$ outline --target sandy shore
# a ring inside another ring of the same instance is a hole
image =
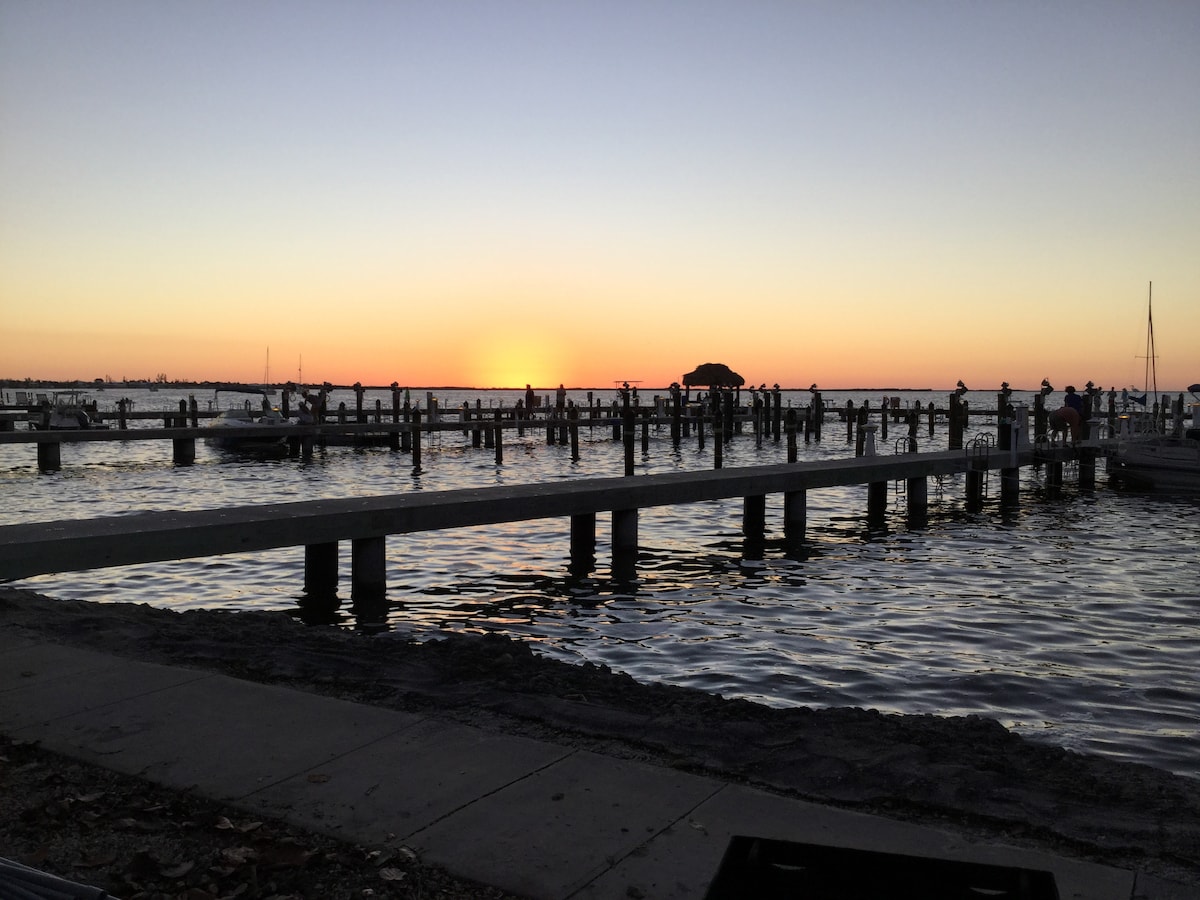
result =
[[[1140,869],[1200,887],[1200,782],[1148,767],[1074,753],[1023,739],[989,719],[886,715],[865,709],[773,709],[744,701],[730,701],[689,689],[641,684],[601,667],[569,665],[537,656],[526,645],[496,636],[456,637],[419,644],[397,635],[368,636],[301,624],[285,613],[170,612],[142,605],[55,600],[29,592],[0,587],[0,627],[145,660],[204,669],[386,707],[438,714],[476,725],[726,777],[774,791],[839,806],[956,829],[981,838],[1029,846],[1113,866]]]

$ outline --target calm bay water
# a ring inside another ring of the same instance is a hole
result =
[[[867,530],[865,488],[809,491],[807,543],[798,550],[782,544],[781,498],[768,498],[768,540],[763,548],[746,548],[740,532],[741,502],[726,501],[643,511],[638,523],[641,552],[635,585],[615,583],[608,575],[607,516],[598,517],[597,569],[586,579],[568,576],[568,526],[556,520],[393,537],[388,541],[390,628],[422,638],[450,631],[500,631],[532,642],[547,656],[612,666],[640,680],[680,684],[779,706],[864,706],[888,712],[987,716],[1035,739],[1200,776],[1200,606],[1196,560],[1200,539],[1200,501],[1119,492],[1100,482],[1095,492],[1079,492],[1070,473],[1061,492],[1045,489],[1039,472],[1022,471],[1021,509],[1004,513],[991,501],[979,515],[964,512],[962,480],[931,481],[929,524],[917,531],[906,526],[904,497],[892,489],[886,526]],[[198,445],[195,466],[174,467],[165,442],[115,442],[63,446],[61,472],[38,474],[32,445],[0,446],[0,524],[283,501],[616,475],[623,471],[622,449],[607,429],[582,429],[582,460],[571,461],[569,447],[545,445],[544,432],[507,433],[503,465],[457,431],[431,436],[424,445],[423,472],[414,473],[409,454],[333,447],[308,461],[247,459]],[[36,578],[19,584],[60,598],[143,602],[168,608],[297,609],[304,554],[298,549]],[[673,449],[665,428],[638,459],[637,473],[712,468],[712,438],[701,451],[694,437]],[[725,467],[783,462],[785,446],[746,433],[726,446]],[[850,456],[844,425],[829,418],[821,442],[801,446],[801,459]],[[139,410],[177,408],[181,393],[112,390],[96,395],[103,407],[129,395]],[[517,392],[438,392],[443,409],[479,399],[484,410],[516,400]],[[904,400],[946,406],[946,393],[887,392]],[[922,421],[921,450],[945,449],[944,426],[930,439]],[[825,394],[839,406],[849,399],[878,406],[880,395]],[[972,405],[991,408],[995,398],[970,393]],[[342,589],[348,595],[349,551],[344,547]],[[348,599],[342,609],[344,627],[356,627]],[[795,406],[808,403],[808,393],[784,394]],[[977,422],[969,434],[994,431],[994,422]],[[884,454],[905,430],[894,426]]]

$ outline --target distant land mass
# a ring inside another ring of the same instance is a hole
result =
[[[237,386],[265,387],[279,389],[299,386],[293,381],[268,383],[176,380],[164,381],[146,379],[113,381],[73,379],[69,380],[25,378],[0,378],[0,388],[24,388],[94,390],[128,388],[133,389],[166,388],[190,390],[214,390]],[[400,389],[448,391],[516,391],[525,389],[525,385],[497,386],[397,384]],[[886,386],[882,387],[822,387],[821,391],[846,393],[930,392],[943,389],[928,387],[907,387]],[[370,391],[385,391],[393,389],[391,385],[326,384],[332,390],[352,390],[358,387]],[[614,391],[613,385],[595,386],[576,385],[564,388],[570,391]],[[809,391],[809,386],[782,387],[778,390],[793,392]],[[639,383],[638,390],[668,390],[670,385],[644,387]],[[535,386],[535,390],[555,390],[557,385]],[[304,382],[308,387],[319,386],[324,382]],[[745,385],[742,390],[754,390],[754,385]],[[948,391],[954,388],[943,388]]]

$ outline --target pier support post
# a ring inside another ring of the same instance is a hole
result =
[[[352,539],[351,601],[359,624],[383,624],[386,620],[386,554],[385,537],[379,537]]]
[[[638,546],[638,509],[612,510],[612,573],[615,581],[630,581],[635,577]]]
[[[413,469],[415,474],[419,474],[421,470],[421,413],[419,409],[413,410],[411,437],[412,435],[412,449]]]
[[[582,513],[572,515],[570,519],[570,572],[578,576],[589,574],[594,567],[596,538],[595,534],[596,520],[596,513]]]
[[[57,441],[37,442],[37,463],[39,471],[45,472],[61,470],[61,442]]]
[[[803,539],[805,535],[806,523],[806,490],[801,490],[785,492],[784,497],[784,531],[786,539],[794,541]]]
[[[984,472],[976,469],[971,469],[966,472],[966,505],[969,512],[977,512],[982,508],[983,498]]]
[[[503,433],[502,410],[497,410],[494,415],[494,421],[493,428],[494,434],[495,464],[503,464]]]
[[[173,461],[175,465],[186,466],[194,463],[196,454],[195,443],[195,439],[191,438],[172,438],[173,450]]]
[[[868,484],[868,523],[873,526],[882,524],[886,518],[888,487],[888,482],[872,482]]]
[[[306,597],[325,600],[336,596],[338,580],[338,545],[336,541],[318,544],[305,545],[304,590]]]
[[[787,411],[785,427],[787,452],[787,463],[796,463],[798,459],[798,453],[797,432],[798,428],[797,421],[797,411],[793,408],[789,408]]]
[[[624,457],[624,474],[629,477],[634,474],[635,466],[634,462],[635,430],[634,410],[627,406],[622,415],[621,423]]]
[[[579,441],[579,409],[572,400],[567,412],[569,425],[568,424],[571,453],[571,459],[578,462],[580,458]]]
[[[1095,480],[1097,453],[1096,449],[1091,447],[1081,447],[1078,451],[1079,455],[1078,466],[1078,481],[1080,489],[1090,491],[1095,489]]]
[[[1019,503],[1019,467],[1007,467],[1000,470],[1001,505],[1006,508],[1016,507]]]
[[[906,479],[907,517],[910,527],[920,527],[927,521],[928,511],[928,482],[926,476],[919,476]]]
[[[744,497],[743,520],[742,531],[746,539],[760,541],[765,538],[765,522],[766,500],[765,494]]]
[[[1046,483],[1048,487],[1059,488],[1063,485],[1063,463],[1059,460],[1053,460],[1047,464]]]

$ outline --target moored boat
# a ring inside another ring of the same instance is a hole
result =
[[[47,399],[42,402],[40,420],[31,416],[30,422],[33,427],[46,430],[102,429],[109,426],[100,419],[96,402],[88,400],[80,391],[74,390],[55,391],[52,399]]]
[[[206,442],[223,450],[253,453],[287,452],[286,439],[273,431],[272,426],[291,424],[278,409],[272,406],[264,390],[256,388],[223,388],[216,391],[214,403],[219,406],[221,393],[252,395],[258,399],[247,396],[242,402],[220,409],[207,426]],[[265,430],[262,434],[253,433],[260,428]]]
[[[1192,404],[1192,421],[1189,427],[1179,427],[1176,433],[1121,440],[1109,461],[1109,476],[1111,480],[1130,487],[1159,491],[1200,492],[1200,383],[1189,386],[1189,390],[1198,402]]]

